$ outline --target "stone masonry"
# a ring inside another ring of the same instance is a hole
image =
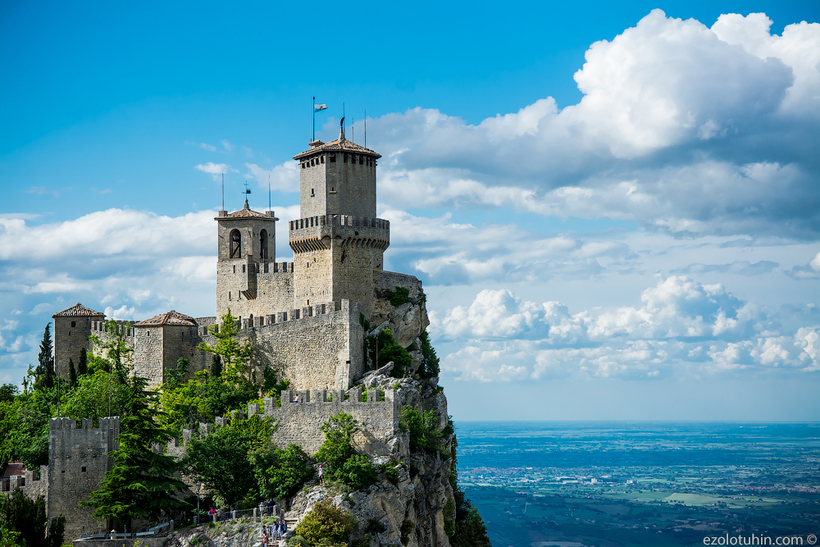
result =
[[[358,388],[346,393],[364,374],[368,365],[363,347],[366,334],[361,319],[394,326],[398,340],[407,347],[413,344],[428,323],[421,282],[413,276],[383,271],[383,254],[390,244],[390,222],[376,217],[376,168],[380,154],[347,140],[342,129],[338,139],[327,143],[312,141],[309,150],[294,156],[300,167],[300,218],[289,222],[289,243],[294,255],[293,262],[276,261],[275,236],[277,219],[272,211],[254,212],[246,200],[243,208],[234,212],[220,211],[215,219],[218,225],[215,317],[194,318],[173,310],[136,323],[116,322],[116,332],[106,331],[105,315],[78,304],[54,315],[55,362],[58,374],[67,377],[69,358],[77,365],[81,350],[100,353],[103,348],[93,340],[109,341],[117,335],[133,348],[134,373],[147,378],[151,387],[159,386],[181,357],[189,360],[189,376],[210,366],[212,356],[197,349],[199,343],[216,344],[213,332],[221,327],[220,320],[229,310],[239,324],[239,342],[250,342],[254,348],[252,365],[258,380],[264,367],[271,367],[297,391],[283,393],[280,407],[271,399],[265,399],[264,408],[249,407],[249,414],[262,413],[278,423],[273,441],[281,446],[296,442],[312,455],[325,439],[319,426],[340,411],[351,414],[359,423],[356,445],[366,453],[395,454],[399,437],[396,393],[385,388],[381,402],[378,389],[368,390],[365,403]],[[118,418],[101,418],[96,429],[88,419],[78,428],[72,419],[51,419],[49,462],[45,487],[50,515],[62,513],[67,516],[67,538],[106,527],[90,518],[93,509],[78,507],[78,501],[87,500],[114,462],[106,454],[115,448],[119,424]],[[411,302],[394,309],[389,296],[400,286],[408,289]],[[169,443],[168,453],[180,457],[193,433],[185,429],[182,440]],[[227,421],[219,417],[216,424],[200,424],[200,435]]]

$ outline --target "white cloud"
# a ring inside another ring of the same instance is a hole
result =
[[[820,251],[806,264],[807,265],[794,267],[789,273],[790,276],[799,279],[820,279]]]
[[[222,175],[230,171],[239,172],[235,169],[232,169],[228,164],[208,162],[207,163],[194,166],[195,169],[210,174],[215,181],[219,181]]]
[[[231,144],[228,140],[224,139],[221,142],[225,150],[225,151],[229,152],[233,150],[235,147],[235,145]]]
[[[774,235],[815,240],[820,232],[820,201],[815,182],[819,175],[814,151],[820,146],[820,58],[820,24],[788,25],[780,37],[769,33],[770,22],[762,15],[722,16],[711,29],[696,21],[669,18],[657,9],[610,41],[595,42],[586,53],[586,63],[574,76],[584,96],[578,104],[559,109],[552,98],[540,99],[516,112],[488,118],[475,126],[432,109],[415,108],[402,114],[389,114],[371,122],[381,159],[380,197],[390,207],[512,208],[536,214],[637,220],[647,229],[685,236],[716,234]]]
[[[485,290],[480,292],[469,307],[459,306],[446,311],[442,319],[439,314],[431,315],[434,331],[440,339],[465,341],[467,346],[448,355],[443,360],[445,370],[461,378],[485,381],[517,379],[526,375],[534,380],[572,376],[654,379],[675,375],[686,377],[694,372],[713,373],[750,369],[761,373],[778,369],[812,371],[820,369],[820,327],[802,327],[791,333],[779,331],[776,317],[736,298],[720,285],[703,285],[684,276],[670,276],[642,292],[640,307],[625,306],[592,308],[571,314],[565,305],[557,302],[536,303],[522,300],[506,290]]]

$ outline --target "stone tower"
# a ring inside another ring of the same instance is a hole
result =
[[[72,360],[76,368],[77,367],[82,349],[86,350],[88,354],[92,353],[93,345],[89,337],[92,333],[92,322],[105,320],[105,314],[97,312],[77,303],[76,305],[53,315],[54,325],[54,343],[55,373],[67,379],[69,372],[69,361]]]
[[[310,149],[293,157],[300,163],[300,219],[289,223],[289,244],[294,253],[294,272],[293,277],[294,307],[298,308],[316,303],[348,299],[361,303],[368,313],[372,313],[374,302],[374,271],[382,269],[384,251],[389,245],[389,221],[376,218],[376,161],[381,157],[378,153],[347,140],[341,128],[339,138],[328,143],[317,141],[310,143]]]
[[[247,317],[254,314],[258,316],[270,313],[272,302],[261,293],[258,274],[271,272],[275,269],[275,223],[278,219],[274,215],[273,210],[262,213],[251,210],[246,199],[242,210],[234,212],[220,211],[216,219],[218,224],[217,303],[217,316],[221,317],[230,308],[233,315]],[[288,305],[284,309],[288,309],[292,306]]]

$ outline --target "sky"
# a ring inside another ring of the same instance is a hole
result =
[[[391,221],[391,243],[384,268],[417,276],[425,283],[432,341],[441,358],[442,380],[454,420],[662,420],[817,421],[820,410],[820,6],[813,1],[610,2],[583,3],[521,2],[383,3],[235,3],[0,2],[0,343],[0,382],[20,383],[53,314],[78,302],[118,319],[139,320],[173,309],[195,317],[215,314],[216,212],[221,206],[221,176],[225,177],[225,208],[241,208],[247,181],[252,209],[265,210],[269,200],[281,221],[276,238],[278,260],[290,259],[285,221],[298,218],[298,170],[292,156],[306,149],[311,135],[312,97],[329,107],[316,115],[316,138],[333,140],[343,114],[350,140],[366,145],[383,155],[378,168],[378,215]]]

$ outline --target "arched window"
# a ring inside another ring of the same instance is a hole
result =
[[[260,259],[268,259],[268,235],[267,231],[263,229],[260,233],[259,241],[260,249]]]
[[[241,235],[239,231],[235,229],[231,232],[230,239],[230,258],[241,258]]]

